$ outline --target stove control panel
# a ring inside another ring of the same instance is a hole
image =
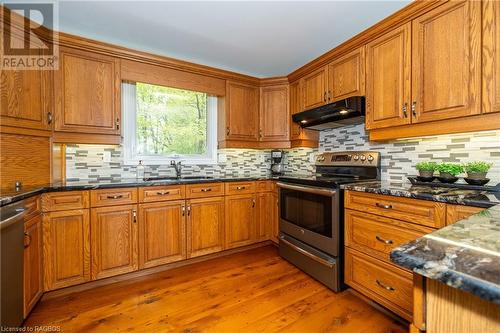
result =
[[[345,152],[327,152],[320,154],[316,157],[316,166],[367,166],[380,167],[380,153],[373,151],[347,151]]]

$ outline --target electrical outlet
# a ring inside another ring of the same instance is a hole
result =
[[[111,152],[107,151],[104,151],[103,154],[102,158],[103,162],[107,163],[111,162]]]
[[[226,163],[227,161],[227,155],[223,153],[219,153],[218,156],[218,162],[221,163]]]
[[[316,154],[312,153],[309,155],[309,162],[311,163],[315,163],[316,161]]]

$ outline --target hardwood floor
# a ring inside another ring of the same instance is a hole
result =
[[[71,294],[42,300],[36,307],[26,322],[26,326],[45,325],[60,326],[60,332],[165,332],[169,331],[192,332],[345,332],[395,333],[407,332],[407,328],[391,319],[348,291],[336,294],[279,257],[276,249],[272,245],[150,275]]]

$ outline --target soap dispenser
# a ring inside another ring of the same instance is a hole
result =
[[[142,160],[140,160],[138,166],[137,164],[136,171],[137,179],[143,180],[145,175],[145,168]]]

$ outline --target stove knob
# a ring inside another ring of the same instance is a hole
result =
[[[359,156],[358,155],[354,155],[353,158],[355,161],[359,160]]]
[[[366,160],[366,156],[365,155],[361,155],[360,159],[361,161],[365,161]]]
[[[371,162],[375,159],[374,158],[372,155],[368,155],[368,158],[367,158],[369,162]]]

